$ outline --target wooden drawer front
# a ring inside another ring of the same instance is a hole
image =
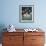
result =
[[[22,46],[23,44],[23,37],[21,36],[13,36],[9,37],[11,36],[6,37],[6,35],[3,39],[3,44],[4,46],[8,45],[9,46],[13,45],[14,46]]]
[[[29,36],[25,36],[27,37],[24,37],[24,46],[31,46],[32,42],[31,38],[32,39],[33,38]]]
[[[44,36],[24,36],[24,46],[43,46],[44,44]]]
[[[44,36],[32,36],[32,44],[43,44],[44,42]]]
[[[19,41],[19,42],[23,40],[23,36],[6,36],[4,37],[3,38],[3,43],[9,44],[7,43],[13,43]]]
[[[39,44],[32,44],[32,46],[45,46],[42,44],[43,45]]]
[[[2,46],[17,46],[14,44],[4,44],[3,42]]]
[[[44,37],[44,32],[26,32],[25,31],[24,36],[28,35],[27,36],[31,35],[34,36],[32,35],[37,36],[35,35],[39,36],[43,35]]]
[[[23,46],[22,42],[20,45],[20,43],[18,44],[19,43],[15,44],[16,43],[12,44],[2,44],[2,46]]]
[[[6,36],[23,36],[23,32],[4,32],[3,35]]]

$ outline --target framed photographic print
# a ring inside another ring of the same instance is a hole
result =
[[[19,21],[22,22],[26,22],[24,23],[30,22],[34,22],[34,5],[20,5],[19,8]]]

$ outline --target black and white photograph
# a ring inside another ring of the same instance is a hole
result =
[[[34,11],[34,6],[32,5],[20,5],[20,13],[19,11],[20,17],[20,22],[33,22],[34,16],[34,14],[33,9]]]

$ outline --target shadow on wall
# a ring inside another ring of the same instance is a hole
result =
[[[3,24],[0,24],[0,43],[2,43],[2,36],[4,35],[1,33],[7,31],[3,29],[7,27]]]

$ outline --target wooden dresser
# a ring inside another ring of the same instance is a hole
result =
[[[44,43],[45,39],[44,41],[45,37],[44,38],[45,34],[44,32],[3,32],[3,40],[2,45],[5,46],[44,46]]]

